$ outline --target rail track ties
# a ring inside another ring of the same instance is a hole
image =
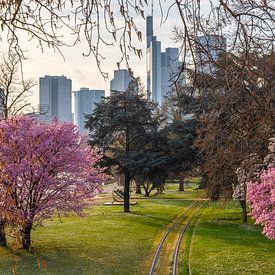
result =
[[[161,262],[159,260],[162,251],[164,246],[169,244],[168,237],[174,229],[177,231],[177,241],[175,247],[173,244],[173,251],[171,251],[170,255],[164,255],[168,257],[172,256],[173,260],[172,265],[173,263],[172,274],[177,275],[178,259],[181,243],[184,235],[191,221],[197,214],[200,209],[204,205],[205,201],[197,200],[191,204],[177,219],[173,221],[164,234],[159,243],[156,249],[152,262],[148,275],[152,275],[156,273],[156,268],[165,268],[169,269],[169,267],[161,266]]]

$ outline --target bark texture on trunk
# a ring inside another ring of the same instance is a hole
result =
[[[149,197],[150,196],[150,192],[147,190],[145,190],[145,197]]]
[[[22,241],[23,250],[24,249],[29,250],[31,245],[31,234],[32,224],[27,224],[23,230]]]
[[[135,182],[136,186],[136,194],[142,194],[141,189],[141,184],[137,181]]]
[[[185,191],[184,188],[184,179],[185,179],[184,175],[181,174],[179,178],[179,191]]]
[[[240,200],[240,205],[241,203],[243,217],[241,218],[243,218],[243,222],[247,222],[247,211],[246,200]]]
[[[179,186],[179,191],[185,191],[184,188],[184,181],[180,181]]]
[[[4,221],[0,221],[0,247],[6,246],[7,245],[5,231],[5,223]]]
[[[128,172],[125,173],[125,177],[124,194],[124,212],[126,213],[130,212],[130,177]]]

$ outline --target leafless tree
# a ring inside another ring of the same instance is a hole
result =
[[[123,61],[129,68],[129,52],[131,51],[138,56],[142,57],[142,51],[134,45],[137,40],[141,40],[142,35],[135,23],[134,16],[139,16],[144,17],[144,7],[147,3],[147,0],[142,0],[138,2],[133,0],[74,0],[70,1],[62,0],[31,1],[11,0],[0,2],[0,21],[2,32],[2,40],[5,39],[11,49],[15,49],[19,56],[24,56],[24,48],[22,44],[22,34],[28,37],[29,41],[38,46],[43,51],[45,47],[53,48],[62,54],[61,47],[66,46],[72,47],[81,42],[86,45],[87,51],[82,55],[87,56],[93,55],[104,78],[108,75],[101,70],[101,63],[104,58],[101,50],[103,46],[112,46],[116,45],[121,53],[121,58],[117,63],[118,68]]]
[[[182,48],[182,55],[183,59],[181,71],[186,71],[191,60],[195,72],[199,64],[199,53],[207,57],[207,62],[214,65],[218,59],[213,55],[212,51],[226,52],[242,56],[242,64],[246,67],[246,59],[249,54],[256,51],[262,55],[272,52],[274,48],[275,12],[275,5],[273,0],[221,0],[217,1],[209,0],[202,1],[198,0],[189,0],[183,1],[179,0],[175,0],[175,4],[179,12],[182,24],[174,27],[174,34],[175,42],[178,42]],[[222,46],[222,41],[213,45],[199,41],[201,36],[209,37],[226,38],[226,47]]]
[[[10,116],[22,113],[23,111],[30,110],[31,106],[29,99],[31,94],[31,90],[35,85],[35,81],[31,80],[24,80],[23,75],[20,71],[21,65],[20,58],[16,54],[12,55],[8,54],[8,55],[2,57],[2,60],[0,62],[0,118],[5,119]]]
[[[3,55],[0,64],[0,119],[5,119],[9,117],[14,115],[19,114],[25,111],[30,110],[31,106],[29,99],[31,93],[31,89],[35,86],[35,81],[31,80],[24,80],[23,75],[20,71],[21,71],[21,60],[19,55],[10,53]],[[11,222],[16,218],[13,214],[5,212],[1,207],[1,202],[5,201],[5,197],[8,194],[2,194],[1,192],[0,197],[0,246],[6,246],[5,227],[6,222]],[[1,163],[0,168],[1,170]]]
[[[107,74],[102,71],[101,62],[105,57],[102,53],[102,46],[116,46],[121,54],[120,58],[117,63],[118,68],[124,62],[129,68],[129,60],[132,52],[141,58],[142,52],[137,41],[142,41],[142,34],[137,25],[137,18],[144,18],[148,1],[144,0],[73,0],[69,1],[61,0],[31,1],[8,0],[0,3],[0,20],[2,32],[1,39],[8,44],[11,49],[15,49],[20,56],[24,55],[24,50],[21,33],[28,35],[28,39],[42,49],[49,47],[62,52],[62,46],[73,46],[79,43],[85,44],[87,50],[83,56],[93,56],[103,76],[107,78]],[[181,44],[183,60],[182,71],[186,69],[187,61],[185,57],[189,56],[195,62],[198,43],[197,37],[203,35],[227,36],[227,49],[237,52],[241,51],[246,53],[257,48],[260,52],[274,47],[274,1],[268,0],[173,0],[169,1],[158,1],[162,16],[161,23],[165,23],[172,11],[178,15],[180,24],[174,28],[179,35],[178,40]],[[262,44],[266,45],[263,50]]]
[[[201,107],[200,112],[196,114],[200,124],[196,145],[200,151],[204,159],[202,166],[203,170],[208,178],[208,193],[211,198],[217,199],[221,196],[226,196],[230,198],[232,194],[232,184],[238,185],[236,170],[247,162],[251,166],[263,161],[267,153],[267,147],[269,139],[274,136],[275,128],[275,72],[274,68],[275,64],[275,54],[271,53],[263,56],[256,54],[249,54],[246,58],[247,65],[243,67],[243,57],[230,54],[223,55],[217,62],[217,70],[215,75],[201,75],[197,74],[195,87],[200,90],[200,95],[197,99],[200,101]],[[241,167],[247,170],[251,167]]]

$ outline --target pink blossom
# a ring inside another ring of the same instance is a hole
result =
[[[27,223],[38,223],[54,214],[57,210],[61,213],[74,211],[77,215],[82,215],[82,210],[91,204],[91,198],[100,190],[106,175],[103,169],[97,167],[97,163],[102,157],[101,153],[96,149],[91,148],[87,145],[85,137],[80,135],[74,125],[70,123],[61,123],[54,121],[49,124],[24,116],[16,116],[0,123],[0,193],[7,195],[0,197],[0,213],[6,213],[9,211],[19,216]]]
[[[263,233],[270,239],[275,239],[275,168],[270,168],[263,172],[260,176],[259,182],[249,182],[247,190],[247,199],[250,201],[252,210],[252,216],[255,220],[257,224],[263,225]]]

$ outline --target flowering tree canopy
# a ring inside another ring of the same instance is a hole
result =
[[[263,232],[267,237],[271,239],[275,239],[275,168],[273,167],[261,173],[259,182],[249,182],[247,186],[247,199],[251,202],[252,212],[252,217],[256,220],[256,224],[262,224],[264,227]]]
[[[33,226],[38,223],[54,214],[57,209],[61,213],[65,213],[69,211],[73,211],[78,215],[82,215],[82,210],[91,203],[91,199],[99,190],[106,176],[103,169],[97,167],[96,163],[101,159],[101,155],[97,149],[92,149],[86,143],[85,137],[80,135],[74,125],[70,123],[61,123],[54,121],[49,124],[28,117],[18,116],[0,122],[0,193],[7,196],[1,198],[0,205],[2,208],[0,212],[8,216],[11,212],[23,221],[23,247],[24,245],[24,235],[28,238],[25,231],[30,231]],[[31,241],[25,243],[25,248],[29,247]]]

